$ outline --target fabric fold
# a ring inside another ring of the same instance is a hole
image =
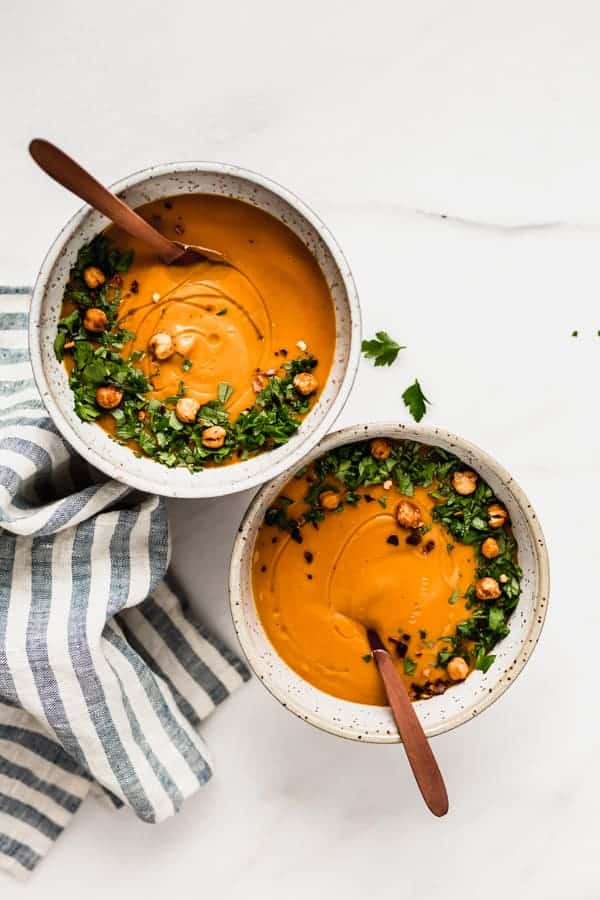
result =
[[[0,868],[24,878],[45,855],[88,793],[104,795],[115,806],[127,805],[145,822],[158,822],[178,811],[185,799],[209,779],[212,771],[208,750],[197,729],[201,721],[249,677],[246,667],[231,651],[197,624],[174,584],[166,580],[170,551],[165,499],[141,494],[106,478],[80,459],[62,438],[42,406],[34,385],[27,355],[27,295],[4,293],[0,315]]]

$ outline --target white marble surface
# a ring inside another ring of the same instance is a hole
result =
[[[0,7],[3,239],[0,246],[0,281],[30,284],[44,251],[78,203],[38,173],[26,157],[26,141],[36,134],[58,141],[108,182],[155,161],[220,158],[263,171],[298,192],[330,224],[350,259],[361,293],[366,333],[384,327],[409,347],[396,367],[384,372],[364,363],[340,424],[376,417],[406,418],[399,394],[416,375],[433,402],[428,418],[483,445],[512,471],[535,503],[549,542],[553,585],[549,615],[540,646],[519,681],[495,707],[462,729],[434,741],[451,796],[451,815],[438,822],[424,811],[399,747],[370,747],[338,741],[295,720],[253,682],[214,715],[205,731],[216,758],[216,777],[175,819],[156,829],[88,803],[28,887],[2,881],[2,897],[141,897],[361,898],[376,888],[386,896],[548,900],[596,900],[600,895],[599,827],[598,602],[600,431],[595,392],[599,374],[600,119],[598,109],[600,7],[595,2],[374,2],[369,5],[334,2],[162,3],[9,0]],[[232,639],[224,584],[231,541],[248,496],[173,504],[174,560],[207,622]]]

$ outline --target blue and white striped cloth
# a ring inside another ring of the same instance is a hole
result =
[[[46,854],[89,792],[101,796],[116,807],[127,805],[145,822],[159,822],[178,810],[184,800],[211,777],[211,761],[196,726],[249,676],[245,666],[229,651],[193,621],[168,579],[169,541],[165,502],[160,498],[140,494],[97,473],[64,442],[43,408],[33,380],[26,347],[28,292],[0,289],[0,648],[0,869],[25,878]]]

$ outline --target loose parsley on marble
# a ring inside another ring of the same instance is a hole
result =
[[[425,396],[417,379],[415,382],[405,390],[402,396],[405,405],[416,422],[420,422],[425,414],[427,405],[431,402]]]
[[[395,341],[384,331],[380,331],[376,333],[375,338],[370,340],[363,340],[361,348],[362,352],[365,357],[373,360],[376,367],[381,366],[389,366],[394,363],[400,350],[407,348],[400,345]]]

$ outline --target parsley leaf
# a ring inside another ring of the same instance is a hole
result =
[[[457,587],[453,592],[448,601],[449,605],[455,605],[459,598],[459,591]]]
[[[397,357],[400,350],[405,348],[396,342],[384,331],[378,331],[374,340],[363,340],[361,350],[365,357],[373,359],[375,366],[389,366],[393,364]]]
[[[417,663],[415,662],[406,655],[403,660],[404,668],[404,673],[407,675],[412,675],[415,671],[417,667]]]
[[[426,405],[431,402],[424,395],[418,380],[415,380],[415,382],[405,390],[402,396],[405,405],[409,410],[416,422],[420,422],[426,411]]]
[[[233,389],[231,385],[225,382],[220,382],[218,386],[217,396],[220,403],[225,404],[231,396],[233,392]]]

